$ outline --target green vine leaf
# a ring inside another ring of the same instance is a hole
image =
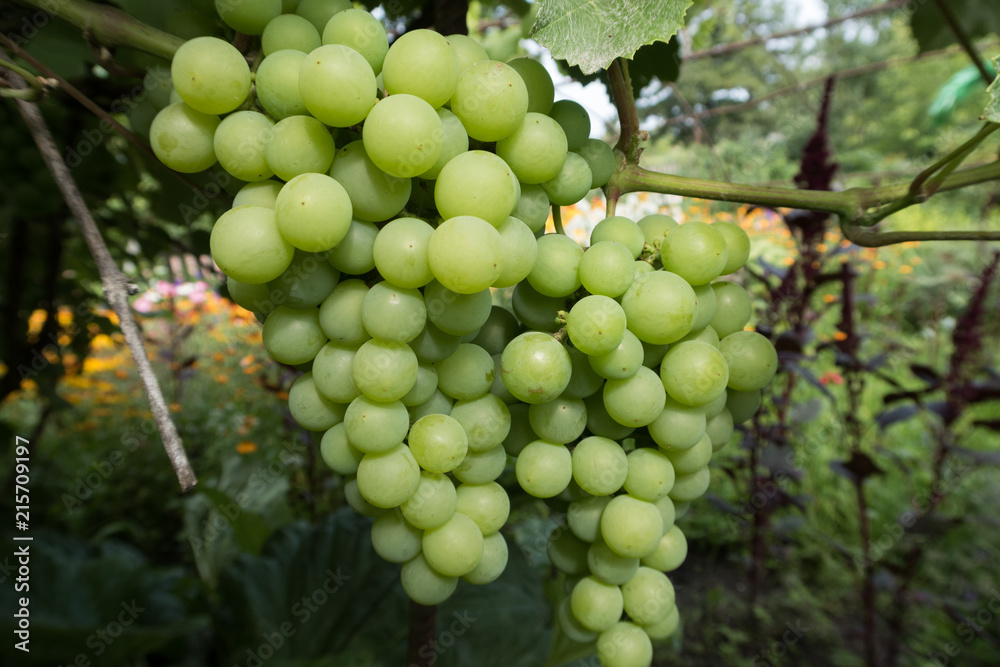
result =
[[[668,42],[683,25],[687,9],[693,4],[693,0],[546,0],[541,4],[530,36],[550,50],[554,58],[567,61],[569,65],[577,65],[584,74],[591,74],[607,67],[618,57],[631,58],[640,47],[659,41]]]
[[[946,47],[957,42],[955,34],[944,19],[938,6],[933,2],[921,2],[910,15],[910,27],[919,47],[919,54]],[[993,0],[948,0],[948,4],[951,8],[962,30],[971,40],[994,33],[1000,33],[1000,5]]]
[[[999,75],[987,89],[990,99],[988,104],[983,114],[982,119],[996,123],[1000,123],[1000,75]],[[994,71],[1000,73],[1000,54],[993,59],[993,65]]]

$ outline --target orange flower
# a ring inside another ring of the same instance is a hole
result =
[[[169,407],[170,411],[176,413],[181,411],[183,406],[179,403],[173,402],[168,405],[170,406]]]
[[[229,378],[227,375],[219,373],[214,376],[215,381],[220,384],[226,384],[229,382]]]
[[[847,339],[847,334],[841,331],[837,331],[833,336],[834,340],[839,341],[843,341]]]
[[[827,294],[823,296],[823,301],[826,303],[832,303],[836,301],[837,299],[836,295],[832,294]]]
[[[832,383],[838,385],[843,384],[844,381],[842,376],[835,371],[827,371],[820,376],[819,381],[824,385]]]
[[[236,450],[238,453],[243,455],[252,453],[257,451],[258,447],[255,442],[249,441],[243,441],[236,445]]]
[[[877,270],[881,270],[887,266],[886,262],[885,262],[881,260],[877,260],[873,262],[872,267]]]
[[[909,274],[913,272],[913,267],[907,264],[902,264],[899,268],[900,273],[905,274]]]

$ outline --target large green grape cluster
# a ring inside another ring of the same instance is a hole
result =
[[[151,145],[166,166],[192,172],[218,164],[245,184],[211,231],[211,250],[234,300],[263,321],[263,345],[275,360],[302,370],[289,391],[289,410],[301,426],[318,434],[323,459],[345,479],[346,500],[357,512],[373,517],[372,542],[379,556],[400,564],[403,589],[416,602],[430,606],[448,599],[460,578],[478,585],[497,579],[509,556],[501,531],[511,504],[498,479],[514,456],[514,476],[523,490],[537,498],[569,500],[569,528],[551,541],[550,558],[575,584],[558,620],[569,637],[596,643],[606,666],[650,664],[650,639],[666,638],[678,624],[667,571],[677,568],[687,551],[683,534],[673,524],[676,510],[706,492],[710,457],[757,408],[761,389],[776,371],[777,359],[769,340],[746,328],[751,302],[739,284],[715,279],[740,269],[749,254],[749,238],[736,224],[677,223],[667,216],[610,217],[597,224],[587,250],[565,235],[544,233],[550,207],[574,204],[610,179],[616,162],[610,145],[590,137],[589,114],[575,101],[555,101],[552,79],[534,60],[492,61],[474,39],[416,29],[389,43],[380,21],[344,0],[301,0],[294,13],[283,13],[281,0],[218,4],[223,20],[241,32],[260,36],[262,59],[252,76],[245,57],[227,42],[213,37],[194,38],[179,49],[170,69],[176,102],[164,107],[150,124]],[[512,310],[494,304],[494,288],[512,288]]]

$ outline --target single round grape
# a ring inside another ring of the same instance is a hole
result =
[[[496,580],[505,570],[509,554],[507,544],[501,533],[496,532],[488,535],[484,538],[484,551],[483,556],[478,565],[470,572],[461,577],[470,584],[483,585]]]
[[[733,333],[744,330],[750,319],[752,308],[750,298],[743,286],[727,281],[719,281],[711,284],[717,304],[715,313],[710,321],[711,326],[716,332],[720,340]]]
[[[452,408],[451,416],[461,424],[468,437],[468,446],[470,451],[475,452],[490,450],[500,445],[509,433],[511,422],[509,410],[500,398],[492,394],[487,393],[474,399],[456,401]]]
[[[388,512],[385,508],[376,507],[363,498],[358,488],[358,483],[356,477],[352,477],[345,482],[344,489],[345,500],[350,507],[356,512],[362,516],[369,517],[376,517]]]
[[[417,96],[436,108],[446,103],[455,92],[459,79],[459,63],[456,53],[443,35],[427,29],[409,30],[393,42],[384,59],[382,74],[384,84],[389,95],[406,94]]]
[[[644,248],[645,238],[643,232],[635,222],[623,216],[611,216],[596,224],[591,234],[591,246],[604,241],[616,241],[626,247],[634,259],[638,258]]]
[[[668,531],[674,525],[676,517],[676,510],[673,500],[667,495],[653,502],[660,512],[663,521],[664,531]]]
[[[632,623],[625,621],[620,621],[598,635],[596,646],[597,655],[602,667],[645,667],[651,664],[653,653],[652,644],[650,638],[642,628]]]
[[[511,134],[497,142],[497,155],[503,159],[522,183],[533,184],[540,184],[555,178],[559,175],[566,160],[567,151],[565,134],[558,123],[549,117],[540,113],[528,112],[519,127]]]
[[[511,419],[511,427],[503,443],[503,448],[510,456],[515,457],[531,442],[538,439],[531,427],[528,418],[529,405],[516,400],[513,404],[507,405]]]
[[[437,363],[438,381],[438,388],[448,396],[457,400],[467,400],[477,398],[487,393],[494,380],[494,365],[491,355],[480,346],[469,343],[462,343],[450,357]]]
[[[719,414],[708,420],[706,427],[706,435],[711,443],[713,452],[723,449],[729,442],[734,431],[734,423],[730,411],[724,407]]]
[[[529,403],[542,403],[559,396],[568,384],[572,373],[572,364],[568,353],[559,341],[545,333],[528,331],[517,337],[509,343],[502,354],[501,369],[503,382],[510,392],[520,400]]]
[[[491,481],[483,484],[462,484],[457,487],[457,500],[456,511],[472,519],[479,528],[484,537],[496,533],[506,522],[510,509],[510,500],[504,488],[495,482]]]
[[[604,379],[591,368],[586,354],[575,348],[568,348],[572,365],[572,373],[569,383],[560,398],[573,399],[583,399],[595,394],[603,387]]]
[[[644,235],[645,242],[655,247],[661,247],[663,239],[670,231],[678,226],[677,220],[668,215],[658,213],[645,216],[637,222]]]
[[[314,118],[295,115],[280,120],[271,130],[271,137],[265,148],[265,155],[268,165],[279,178],[288,181],[299,175],[314,172],[318,175],[329,169],[336,152],[334,140],[322,123]]]
[[[679,623],[679,613],[676,604],[664,619],[658,623],[642,626],[643,629],[652,641],[662,641],[672,636],[677,630]]]
[[[322,33],[322,44],[339,44],[352,48],[364,57],[377,77],[381,73],[384,59],[389,47],[386,31],[381,22],[370,13],[362,9],[349,8],[337,13],[325,24]]]
[[[590,190],[593,179],[593,175],[585,159],[576,153],[570,152],[565,154],[565,159],[560,170],[557,175],[540,184],[552,203],[561,206],[570,206],[582,200]]]
[[[363,127],[363,141],[367,155],[380,169],[393,176],[408,178],[422,173],[434,166],[441,153],[444,135],[441,121],[433,107],[421,98],[406,94],[394,94],[378,102],[368,114]]]
[[[642,565],[663,572],[669,572],[678,568],[686,558],[688,548],[686,538],[680,528],[675,525],[664,533],[655,550],[641,560]]]
[[[282,8],[281,0],[240,0],[236,2],[229,0],[215,0],[215,8],[223,22],[237,31],[250,35],[261,35],[269,23],[281,14]]]
[[[493,305],[488,319],[472,342],[485,350],[491,355],[501,354],[506,344],[521,332],[521,326],[511,311],[501,306]]]
[[[619,444],[607,438],[596,436],[590,436],[580,441],[574,449],[572,456],[573,478],[585,492],[598,496],[609,495],[619,490],[624,483],[628,472],[627,456]]]
[[[386,402],[379,402],[364,396],[357,396],[348,406],[344,417],[345,433],[350,443],[357,449],[366,453],[379,453],[394,450],[406,436],[409,425],[409,418],[405,407],[400,401]]]
[[[289,267],[277,278],[267,283],[275,301],[296,308],[319,306],[338,284],[340,273],[326,262],[322,256],[297,250]]]
[[[626,329],[623,335],[621,343],[613,349],[603,354],[587,357],[590,366],[599,376],[609,380],[622,380],[627,379],[635,375],[643,364],[644,353],[642,344],[632,332]]]
[[[277,196],[283,184],[274,180],[264,180],[245,184],[234,197],[233,208],[245,205],[258,205],[273,209]]]
[[[607,296],[614,298],[623,295],[632,283],[635,272],[634,258],[629,250],[623,244],[613,241],[600,241],[590,246],[583,254],[579,267],[579,274],[582,285],[590,294]]]
[[[749,236],[745,230],[736,223],[725,221],[716,221],[710,225],[722,234],[726,242],[728,253],[727,262],[719,275],[727,275],[733,273],[743,267],[749,257],[751,244]]]
[[[450,290],[437,281],[433,281],[425,287],[424,294],[429,320],[445,333],[457,336],[469,335],[479,330],[488,318],[492,307],[492,297],[489,288],[472,294],[463,294]],[[457,343],[445,356],[450,355],[457,347]],[[434,362],[438,359],[428,359]]]
[[[437,372],[432,364],[418,364],[417,379],[412,389],[400,399],[408,408],[420,405],[431,399],[437,389]]]
[[[634,450],[628,454],[628,471],[624,486],[627,493],[632,496],[652,503],[663,497],[667,496],[673,485],[675,477],[675,472],[670,460],[665,454],[656,449],[641,447]]]
[[[589,114],[585,108],[577,102],[570,100],[558,100],[553,105],[548,114],[562,126],[567,137],[568,149],[572,151],[580,150],[590,135],[591,123]]]
[[[622,342],[626,328],[626,316],[620,305],[612,298],[600,295],[589,295],[577,301],[567,315],[567,332],[573,345],[587,355],[599,355],[613,351]]]
[[[210,241],[212,257],[223,273],[243,283],[256,284],[267,282],[280,276],[290,264],[294,255],[294,249],[279,233],[273,210],[258,206],[247,205],[230,210],[223,214],[213,226]]]
[[[307,372],[297,378],[289,390],[288,404],[291,415],[299,425],[306,429],[316,431],[325,431],[343,420],[346,406],[329,400],[318,392],[311,372]]]
[[[193,38],[181,45],[174,54],[171,63],[171,77],[176,92],[190,107],[206,114],[223,114],[233,111],[243,103],[250,91],[251,78],[249,66],[243,55],[231,44],[215,37],[206,36]]]
[[[561,571],[571,576],[588,574],[588,553],[590,544],[579,539],[564,527],[560,526],[551,532],[546,545],[546,550],[548,558],[552,565]]]
[[[706,432],[694,447],[683,450],[669,449],[666,453],[677,475],[684,475],[691,474],[708,465],[713,453],[712,441]]]
[[[363,325],[361,317],[361,309],[366,295],[369,289],[362,280],[350,279],[339,283],[320,305],[320,323],[323,330],[332,342],[345,347],[356,348],[371,337]]]
[[[331,249],[342,241],[350,228],[352,212],[350,198],[342,186],[334,179],[322,173],[303,173],[289,180],[278,195],[275,206],[276,223],[283,238],[297,248],[310,252],[322,252]]]
[[[299,93],[310,114],[327,125],[335,127],[349,127],[363,121],[375,105],[377,89],[375,75],[365,57],[349,47],[337,44],[322,45],[310,52],[302,62],[299,77]]]
[[[530,285],[541,294],[552,297],[562,297],[570,295],[580,287],[579,267],[585,251],[572,239],[562,234],[546,234],[537,240],[537,253],[534,266],[527,278]]]
[[[259,317],[265,317],[277,305],[272,298],[271,283],[249,284],[238,281],[231,277],[227,277],[226,282],[230,300],[243,308],[252,312]]]
[[[274,123],[264,115],[253,111],[239,111],[228,116],[217,126],[213,141],[215,154],[221,166],[230,174],[238,179],[249,182],[260,181],[275,175],[268,165],[264,154]]]
[[[370,288],[364,298],[361,308],[361,316],[364,327],[373,338],[405,343],[415,338],[426,325],[426,309],[422,295],[418,290],[402,288],[385,281],[381,281]]]
[[[573,616],[586,628],[595,632],[601,632],[611,627],[618,622],[623,612],[623,601],[622,594],[618,586],[605,583],[593,576],[587,576],[580,580],[574,588],[570,597]]]
[[[728,260],[728,251],[725,238],[718,230],[706,223],[691,221],[672,229],[665,238],[661,246],[661,260],[665,270],[678,274],[693,286],[707,284],[720,275]]]
[[[729,390],[726,390],[712,401],[700,407],[704,412],[707,420],[710,420],[722,412],[728,399],[728,394]]]
[[[523,79],[513,68],[501,62],[488,60],[476,63],[467,68],[459,77],[455,91],[450,103],[451,109],[461,120],[471,138],[486,142],[496,141],[507,137],[517,129],[528,111],[528,92]]]
[[[677,343],[692,341],[706,343],[718,349],[720,341],[718,335],[712,326],[707,326],[700,329],[693,329],[686,335],[677,341]]]
[[[518,456],[515,468],[516,477],[521,488],[530,495],[540,498],[550,498],[562,492],[572,479],[572,463],[570,451],[563,445],[536,440],[525,447]]]
[[[619,586],[629,581],[639,569],[639,558],[623,557],[615,553],[601,540],[597,540],[591,544],[588,550],[587,562],[591,575],[604,583]]]
[[[319,324],[318,308],[296,309],[285,306],[279,306],[270,313],[264,323],[262,334],[263,344],[269,355],[280,363],[291,365],[302,364],[311,361],[328,341]]]
[[[539,439],[556,444],[566,444],[575,440],[581,435],[586,425],[586,408],[583,400],[578,398],[566,398],[562,396],[544,403],[531,405],[529,409],[529,422],[533,431],[538,435]]]
[[[412,180],[408,178],[399,178],[386,173],[377,167],[366,154],[362,140],[357,140],[348,144],[336,152],[336,157],[328,174],[342,184],[351,199],[354,216],[357,220],[379,222],[390,219],[399,213],[410,198],[412,186]]]
[[[460,120],[449,110],[442,107],[436,110],[442,127],[441,140],[441,150],[438,158],[430,168],[419,174],[421,179],[432,180],[437,179],[445,166],[453,159],[469,150],[469,138]]]
[[[715,291],[710,283],[693,287],[695,293],[697,308],[695,316],[692,322],[692,331],[702,329],[709,325],[717,310],[717,304],[715,295]]]
[[[402,586],[408,597],[416,603],[427,606],[433,606],[441,603],[448,599],[457,587],[458,578],[441,574],[431,567],[423,555],[419,554],[413,559],[402,566],[401,573]]]
[[[524,280],[534,268],[537,255],[537,244],[534,235],[525,223],[513,217],[509,217],[497,228],[501,238],[502,268],[500,275],[491,286],[500,288],[514,286]]]
[[[708,488],[710,483],[710,469],[706,466],[692,473],[684,474],[678,474],[675,478],[674,486],[670,493],[672,500],[680,502],[690,502],[699,498],[704,495]]]
[[[543,230],[550,211],[551,204],[543,188],[539,185],[521,184],[521,196],[511,215],[525,223],[532,232],[536,234]]]
[[[373,248],[374,266],[387,281],[404,288],[418,288],[428,283],[434,278],[427,261],[427,249],[430,237],[434,230],[427,222],[416,218],[398,218],[386,224],[376,236]]]
[[[397,507],[411,497],[416,490],[420,480],[420,469],[406,445],[400,444],[390,451],[366,453],[359,465],[358,474],[358,488],[364,498],[375,507],[390,508]]]
[[[356,474],[358,466],[365,453],[352,446],[347,439],[344,425],[341,421],[323,433],[320,444],[320,452],[324,461],[332,470],[342,475],[351,475]]]
[[[294,50],[304,53],[308,53],[321,45],[320,34],[308,20],[295,14],[284,14],[273,17],[263,29],[261,40],[263,54],[267,56],[281,50]]]
[[[528,113],[548,114],[552,109],[554,98],[554,84],[550,75],[540,61],[527,57],[510,59],[506,64],[518,72],[525,84],[528,92]]]
[[[480,529],[472,519],[456,511],[443,525],[424,531],[422,544],[424,557],[433,569],[447,576],[461,576],[470,572],[479,564],[484,552],[484,540]]]
[[[729,369],[725,358],[719,350],[708,343],[693,341],[687,341],[671,346],[662,360],[660,375],[667,393],[675,400],[688,406],[702,406],[714,400],[724,392],[729,379]]]
[[[591,188],[601,188],[609,181],[614,172],[616,165],[616,159],[612,147],[600,139],[587,139],[578,152],[586,161],[591,170],[592,176]]]
[[[458,347],[461,342],[461,337],[449,334],[442,331],[432,323],[428,321],[419,335],[413,340],[408,343],[421,363],[434,363],[450,356]],[[425,305],[427,297],[425,293]]]
[[[198,111],[182,102],[167,106],[157,113],[151,124],[149,134],[151,146],[157,158],[169,168],[182,173],[195,173],[209,168],[217,161],[214,145],[214,135],[220,124],[219,117]]]
[[[413,351],[406,344],[387,340],[372,339],[362,344],[357,350],[353,365],[353,376],[356,384],[365,396],[377,401],[389,402],[398,400],[408,393],[416,381],[418,361]]]
[[[463,483],[476,484],[481,484],[495,480],[503,473],[506,465],[506,454],[503,446],[498,446],[484,451],[469,452],[458,467],[452,471],[456,479]]]
[[[643,342],[659,345],[675,342],[690,332],[697,308],[694,291],[686,281],[676,274],[664,271],[657,271],[647,274],[637,275],[620,302],[627,318],[629,329]]]
[[[594,641],[597,637],[597,633],[591,631],[581,625],[572,612],[571,599],[567,597],[562,600],[558,608],[556,620],[562,633],[571,640],[580,643],[586,643]]]
[[[351,221],[346,234],[340,242],[327,253],[327,258],[331,265],[346,274],[355,275],[362,275],[374,269],[374,260],[373,249],[378,230],[374,223],[355,219]]]
[[[500,233],[491,224],[480,218],[469,215],[461,215],[447,220],[437,227],[428,243],[428,263],[437,281],[450,290],[463,294],[474,294],[486,289],[499,278],[503,268],[503,254]]]
[[[522,281],[515,287],[511,302],[512,308],[518,320],[524,324],[527,328],[540,331],[554,332],[560,328],[560,324],[557,320],[560,311],[564,309],[566,304],[566,297],[553,297],[542,295],[526,281]]]
[[[459,73],[463,72],[471,65],[484,60],[488,60],[489,57],[484,47],[477,41],[468,35],[460,34],[453,34],[446,37],[449,44],[455,52],[458,59],[459,67]]]
[[[322,32],[330,19],[338,13],[351,8],[351,4],[350,0],[300,0],[297,4],[294,10],[296,14],[305,18],[310,21],[319,32]],[[285,8],[286,13],[289,10]]]
[[[666,450],[675,449],[680,450],[692,448],[705,433],[707,419],[702,408],[684,405],[667,396],[664,407],[661,413],[653,422],[648,425],[650,436],[660,447]]]
[[[751,331],[738,331],[722,338],[720,342],[720,350],[730,369],[730,373],[728,387],[735,390],[747,392],[761,389],[769,383],[777,371],[778,357],[774,347],[768,339],[759,333]]]
[[[389,511],[377,517],[372,525],[371,532],[372,545],[376,553],[386,561],[396,563],[404,563],[416,557],[421,552],[422,531],[406,522],[397,511]]]
[[[353,379],[352,370],[355,350],[342,347],[332,342],[326,344],[317,354],[313,361],[312,371],[317,388],[322,395],[330,400],[342,403],[349,403],[358,397],[361,393]]]
[[[600,523],[603,512],[612,499],[610,496],[594,496],[570,503],[567,512],[567,520],[573,535],[587,543],[591,543],[600,537]]]
[[[641,558],[650,554],[655,550],[663,533],[662,517],[657,507],[652,503],[627,495],[620,495],[613,498],[601,514],[600,527],[600,534],[611,550],[622,556]]]
[[[444,473],[455,469],[464,459],[468,450],[468,438],[463,427],[456,419],[444,414],[428,414],[415,421],[410,429],[408,440],[412,453],[423,468],[431,472]]]
[[[588,422],[587,427],[591,434],[615,440],[620,440],[628,436],[634,431],[634,427],[622,425],[615,420],[608,412],[604,405],[603,392],[599,392],[585,399],[588,413]]]
[[[498,228],[511,213],[517,202],[517,181],[506,162],[496,155],[482,150],[474,150],[457,155],[442,168],[434,185],[434,199],[439,213],[445,220],[458,216],[473,216],[483,219]]]
[[[737,424],[747,422],[756,413],[760,406],[762,398],[760,389],[746,392],[728,389],[726,407],[730,412],[734,423]]]
[[[413,495],[401,504],[400,508],[403,516],[408,523],[416,528],[424,530],[440,526],[449,520],[456,510],[457,496],[455,485],[446,475],[425,470],[420,473],[421,478],[417,488]]]
[[[299,73],[306,54],[298,50],[282,49],[273,52],[262,60],[255,75],[255,89],[258,101],[268,114],[279,121],[292,116],[303,116],[308,113],[299,91]]]
[[[623,380],[607,380],[603,392],[604,405],[613,419],[624,426],[635,427],[646,426],[655,420],[663,410],[666,394],[661,381],[655,372],[643,366],[639,368],[635,375]]]

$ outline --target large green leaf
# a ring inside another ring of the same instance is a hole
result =
[[[955,34],[943,17],[940,9],[935,2],[924,2],[919,4],[911,16],[911,30],[918,43],[920,53],[947,47],[958,42]],[[993,0],[948,0],[948,5],[958,21],[964,33],[971,38],[1000,33],[1000,4]]]
[[[551,51],[553,57],[579,67],[584,74],[591,74],[610,65],[616,57],[631,58],[640,47],[658,41],[669,41],[683,24],[686,12],[693,0],[545,0],[541,5],[531,32],[533,38]]]
[[[996,123],[1000,123],[1000,75],[999,75],[987,89],[990,99],[988,104],[983,114],[983,119]],[[1000,56],[993,58],[993,67],[994,71],[1000,73]]]

